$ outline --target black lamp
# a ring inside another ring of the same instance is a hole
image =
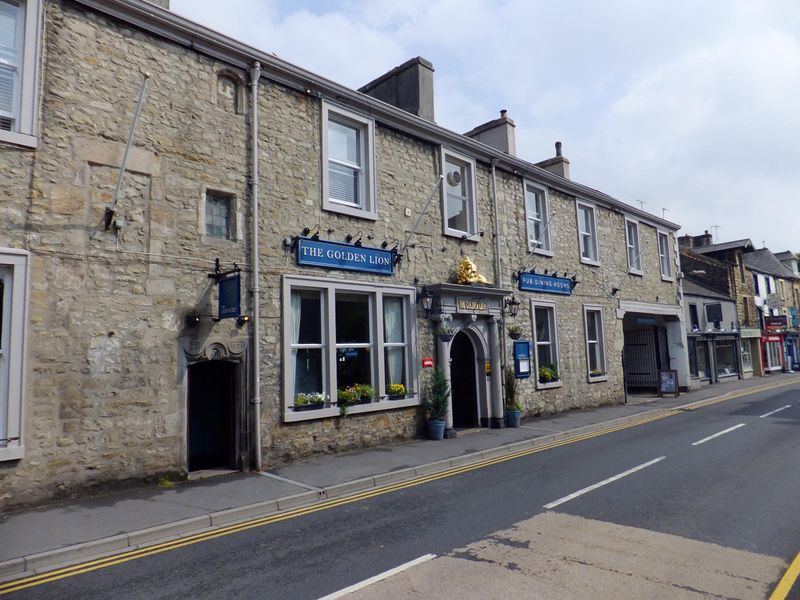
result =
[[[504,303],[507,308],[509,309],[509,313],[512,318],[517,316],[519,312],[519,308],[521,303],[512,295],[511,299],[506,299]]]
[[[433,303],[433,294],[429,290],[427,286],[423,287],[418,299],[422,307],[426,311],[426,315],[431,311]]]

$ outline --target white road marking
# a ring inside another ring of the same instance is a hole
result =
[[[543,506],[546,509],[551,509],[561,504],[608,484],[647,467],[657,463],[665,459],[665,456],[661,456],[624,472],[580,490],[567,496]]]
[[[320,493],[323,489],[316,487],[297,481],[286,478],[273,474],[266,472],[258,472],[259,475],[280,481],[303,488],[312,491]]]
[[[720,436],[745,426],[745,423],[741,423],[737,425],[717,433],[702,439],[691,444],[693,446],[697,446]]]
[[[436,554],[427,554],[418,558],[403,564],[372,577],[328,595],[321,598],[318,600],[335,600],[373,584],[388,578],[394,575],[417,565],[428,561],[435,558]]]
[[[759,418],[764,418],[772,415],[776,413],[791,407],[793,405],[786,405],[782,407],[762,415],[761,414]]]

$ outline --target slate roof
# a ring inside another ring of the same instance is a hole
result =
[[[684,295],[698,296],[723,300],[733,302],[732,298],[700,284],[687,278],[683,282],[683,287]]]
[[[754,247],[750,239],[741,239],[728,242],[713,244],[706,246],[696,246],[691,248],[694,252],[702,254],[718,252],[739,248],[749,249]]]
[[[780,261],[791,260],[796,260],[796,257],[794,253],[790,251],[785,251],[778,253],[774,254],[776,258]]]
[[[766,248],[762,248],[748,253],[743,254],[744,262],[746,267],[751,270],[785,279],[795,279],[797,278],[792,271],[782,264],[771,251]]]

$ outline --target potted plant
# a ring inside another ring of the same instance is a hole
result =
[[[325,398],[322,393],[299,393],[295,395],[294,404],[294,410],[299,411],[314,410],[322,408],[324,406]]]
[[[519,427],[521,420],[521,413],[522,407],[516,397],[516,388],[517,382],[515,373],[512,367],[506,366],[504,370],[504,385],[505,389],[504,404],[505,421],[507,427]]]
[[[520,326],[512,324],[507,327],[507,332],[509,337],[513,340],[519,340],[522,335],[522,329]]]
[[[602,370],[598,369],[593,369],[595,370],[590,371],[590,376],[591,378],[598,377],[605,375],[605,374]]]
[[[374,397],[374,390],[372,386],[368,384],[355,384],[352,389],[356,392],[357,396],[356,403],[359,404],[366,404],[371,403]]]
[[[553,382],[558,381],[559,377],[557,370],[555,365],[542,365],[539,369],[539,383],[549,383]]]
[[[389,400],[396,400],[405,398],[406,394],[406,389],[404,384],[400,383],[391,383],[386,386]]]
[[[447,380],[443,372],[439,368],[433,370],[431,381],[426,394],[422,401],[422,407],[427,417],[427,430],[428,438],[434,440],[439,440],[443,439],[450,394],[451,394]]]
[[[454,326],[448,323],[443,323],[438,327],[436,328],[435,333],[441,341],[447,342],[451,341],[457,332]]]

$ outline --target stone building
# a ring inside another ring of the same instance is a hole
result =
[[[502,425],[502,368],[515,364],[523,377],[520,396],[528,416],[622,401],[625,389],[655,389],[658,370],[676,369],[681,387],[689,384],[675,233],[679,227],[572,180],[559,147],[554,158],[535,165],[515,156],[514,125],[506,114],[462,136],[435,124],[432,67],[425,59],[412,59],[356,92],[188,21],[144,0],[0,0],[18,33],[13,99],[0,115],[0,160],[3,224],[0,228],[0,295],[2,302],[0,494],[5,505],[51,497],[95,485],[219,469],[261,469],[315,453],[336,452],[415,436],[420,418],[418,406],[432,362],[449,374],[453,390],[449,428]],[[517,324],[525,344],[511,344],[509,322]]]
[[[762,331],[761,348],[765,372],[792,370],[792,364],[797,362],[797,332],[792,328],[791,309],[794,304],[793,291],[796,275],[776,258],[774,254],[766,248],[761,248],[745,255],[745,263],[753,277],[755,292],[755,300]]]
[[[756,300],[756,293],[754,279],[746,264],[745,256],[755,249],[750,239],[738,240],[714,244],[710,233],[706,230],[703,235],[695,236],[686,235],[679,238],[682,269],[689,280],[733,299],[736,304],[736,319],[735,328],[739,330],[740,344],[740,353],[743,377],[760,376],[764,375],[761,347],[761,338],[762,332]],[[690,339],[689,344],[690,357],[694,349]]]
[[[683,283],[683,295],[687,329],[689,362],[692,381],[698,386],[708,384],[720,383],[733,378],[743,378],[747,372],[752,377],[752,356],[748,354],[749,347],[741,344],[740,332],[737,323],[736,304],[731,297],[695,282],[687,276]]]

